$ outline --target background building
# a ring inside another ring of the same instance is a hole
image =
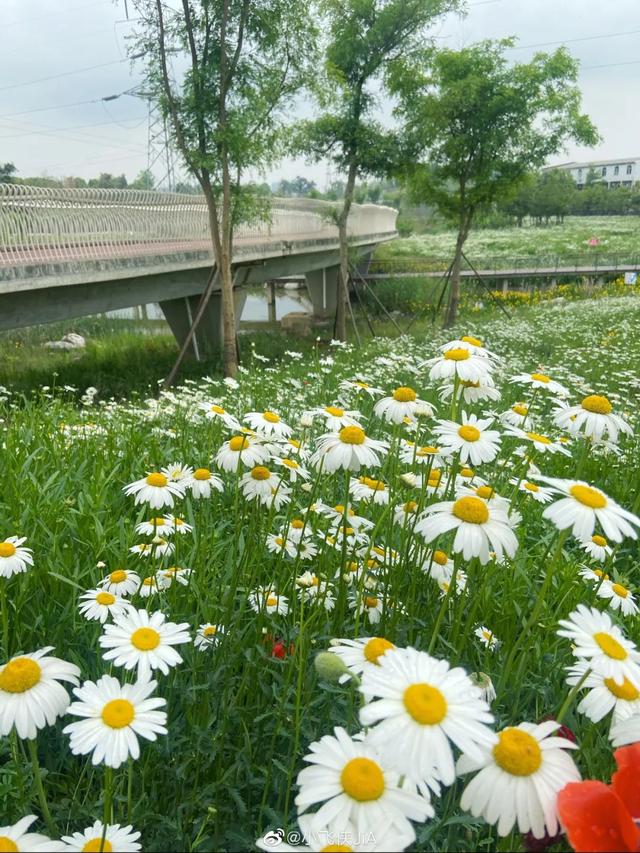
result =
[[[579,162],[571,162],[551,167],[545,167],[544,171],[559,169],[569,172],[580,190],[586,184],[589,173],[593,170],[595,179],[609,188],[626,187],[633,187],[640,179],[640,158],[628,158],[624,159],[603,160]]]

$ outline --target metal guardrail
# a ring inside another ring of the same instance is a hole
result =
[[[490,276],[492,272],[504,276],[508,270],[520,275],[524,272],[564,275],[574,273],[580,273],[586,270],[596,273],[600,271],[607,272],[632,268],[640,269],[640,253],[605,253],[597,251],[565,256],[556,255],[532,257],[528,256],[510,257],[501,256],[472,258],[473,267],[484,275]],[[423,257],[414,258],[404,257],[372,260],[367,269],[368,274],[378,275],[399,273],[427,273],[440,272],[444,275],[451,263],[451,257]],[[463,271],[472,271],[470,264],[463,260],[461,267]]]
[[[48,188],[11,184],[0,184],[0,267],[66,261],[95,260],[149,254],[167,254],[198,250],[211,252],[207,209],[204,197],[188,195],[133,190]],[[331,216],[336,205],[321,200],[273,198],[269,220],[244,223],[236,228],[234,238],[237,246],[267,243],[337,238],[337,228]],[[349,237],[395,234],[396,209],[366,204],[353,206],[348,222]]]

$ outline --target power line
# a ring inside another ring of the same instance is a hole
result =
[[[65,77],[119,64],[128,61],[129,57],[95,65],[72,70],[49,76],[37,78],[19,83],[4,86],[0,86],[0,91],[18,88]],[[139,55],[130,59],[140,58]]]
[[[552,41],[541,43],[518,45],[513,46],[509,49],[516,50],[552,46],[558,44],[564,44],[581,42],[601,39],[606,38],[611,38],[639,34],[640,30],[635,30],[633,31],[628,31],[604,34],[568,39]]]
[[[38,108],[7,114],[0,114],[0,119],[4,118],[8,118],[58,109],[63,109],[82,105],[93,104],[115,100],[124,95],[130,94],[136,87],[135,85],[129,89],[123,91],[116,94],[93,99]]]
[[[97,123],[70,126],[61,128],[53,128],[46,130],[31,130],[5,135],[0,135],[0,140],[10,139],[27,136],[46,135],[55,136],[70,131],[107,125],[119,124],[116,120],[112,119],[111,120]],[[139,123],[131,127],[119,126],[126,130],[133,130],[139,128],[143,122],[147,122],[147,116],[133,118],[127,121],[136,121]],[[97,136],[91,136],[87,134],[91,141],[101,138]]]
[[[640,64],[640,60],[631,60],[633,61],[628,61],[602,64],[587,66],[582,66],[580,70],[596,69],[603,68],[636,64]]]

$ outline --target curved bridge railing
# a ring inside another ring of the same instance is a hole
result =
[[[191,251],[211,251],[205,197],[161,192],[131,190],[47,188],[12,184],[0,184],[0,267],[44,264],[53,262],[115,259],[135,256],[180,253]],[[299,198],[272,198],[269,219],[260,219],[237,226],[234,238],[237,247],[279,243],[288,244],[307,241],[337,239],[337,228],[332,218],[335,205],[330,202]],[[349,238],[394,236],[397,211],[392,208],[369,204],[353,205],[348,224]]]

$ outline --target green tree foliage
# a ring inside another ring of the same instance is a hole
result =
[[[9,162],[0,163],[0,183],[8,183],[12,182],[12,176],[16,173],[17,169],[13,163]]]
[[[402,55],[409,55],[424,41],[426,30],[441,14],[457,7],[457,0],[323,0],[327,29],[324,74],[317,75],[314,88],[315,97],[322,112],[316,119],[302,123],[298,137],[298,148],[314,160],[329,159],[346,178],[343,196],[336,212],[340,243],[340,271],[336,334],[341,339],[346,339],[346,307],[348,272],[347,220],[354,198],[356,178],[371,175],[383,176],[390,172],[398,151],[396,137],[375,119],[376,93],[385,82],[391,67]]]
[[[281,132],[284,124],[283,107],[302,85],[307,65],[313,54],[313,19],[304,0],[183,0],[171,6],[159,0],[132,0],[138,23],[131,54],[143,53],[147,59],[146,88],[170,123],[178,148],[188,169],[200,185],[207,203],[216,268],[221,281],[223,333],[223,362],[226,375],[236,374],[238,357],[236,344],[232,260],[233,229],[242,215],[264,210],[264,196],[257,205],[244,197],[254,189],[243,187],[242,178],[248,168],[264,169],[274,161],[281,149]],[[179,74],[173,70],[186,64],[186,72]]]
[[[153,190],[155,186],[155,180],[151,171],[147,169],[140,171],[135,179],[130,185],[131,188],[145,190]]]
[[[392,89],[401,100],[397,113],[402,119],[405,144],[405,160],[399,172],[416,198],[434,203],[446,218],[455,224],[458,233],[452,268],[449,301],[445,323],[449,326],[455,322],[459,300],[462,251],[475,215],[514,193],[531,170],[540,167],[571,138],[589,146],[597,141],[597,132],[588,117],[580,112],[581,95],[576,83],[578,65],[564,48],[551,54],[537,53],[529,63],[509,64],[504,51],[513,45],[512,40],[482,42],[462,50],[426,51],[395,65]]]
[[[279,182],[276,191],[276,195],[286,197],[308,197],[313,191],[317,189],[314,181],[310,180],[303,176],[297,176],[291,180],[284,179]]]

